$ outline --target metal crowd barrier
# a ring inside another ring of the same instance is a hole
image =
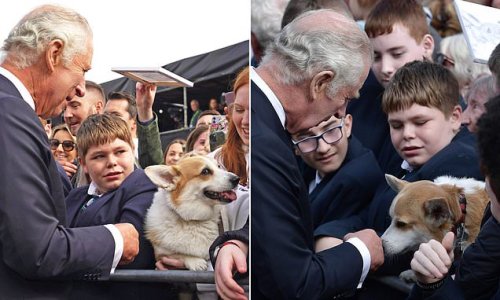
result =
[[[157,282],[180,283],[214,283],[214,271],[199,271],[177,270],[116,270],[112,275],[111,273],[109,280],[112,281],[123,281],[146,282]],[[248,285],[248,278],[237,279],[237,282],[241,285]]]

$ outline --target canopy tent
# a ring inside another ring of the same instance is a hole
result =
[[[239,43],[207,53],[183,59],[163,66],[167,70],[187,79],[195,83],[192,88],[186,88],[186,97],[188,104],[191,99],[197,99],[200,103],[201,109],[207,109],[209,100],[214,97],[220,101],[221,94],[230,90],[232,82],[237,74],[241,69],[249,64],[249,44],[247,40]],[[184,92],[183,88],[166,87],[158,87],[153,109],[158,114],[160,131],[166,131],[183,127],[184,123],[184,110],[187,109],[184,105]],[[135,81],[123,77],[107,82],[101,84],[106,93],[114,91],[126,91],[135,95]]]

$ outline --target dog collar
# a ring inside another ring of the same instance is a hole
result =
[[[460,258],[465,248],[465,244],[468,238],[468,234],[465,229],[465,224],[464,224],[466,212],[467,202],[465,195],[462,193],[460,193],[459,198],[459,203],[461,211],[461,215],[459,219],[453,226],[451,230],[455,235],[456,237],[454,245],[454,250],[455,258]]]

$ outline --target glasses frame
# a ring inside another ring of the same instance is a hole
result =
[[[305,153],[304,154],[313,152],[317,150],[319,143],[319,139],[323,139],[327,144],[332,145],[338,143],[343,137],[343,131],[342,129],[344,125],[344,117],[341,118],[341,123],[338,125],[327,129],[321,133],[317,135],[304,138],[298,141],[294,141],[292,138],[292,142],[293,144],[301,153]],[[339,139],[333,142],[329,142],[324,139],[324,134],[331,131],[336,129],[340,129],[340,134],[341,132]],[[316,145],[314,149],[309,151],[304,151],[300,148],[299,144],[311,139],[315,139],[316,143]]]
[[[50,149],[55,151],[60,146],[58,145],[62,145],[63,150],[67,152],[69,152],[75,149],[76,145],[77,144],[73,141],[69,140],[65,140],[61,142],[59,140],[55,139],[50,139],[49,141]],[[52,143],[55,141],[57,141],[57,146],[54,146],[56,145]],[[69,148],[67,145],[69,143],[71,143],[71,145]],[[66,147],[65,144],[65,142],[66,143]]]

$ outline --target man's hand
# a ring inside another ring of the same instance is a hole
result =
[[[418,281],[424,283],[431,283],[439,281],[446,276],[452,263],[454,258],[453,249],[454,235],[452,232],[448,232],[443,239],[441,243],[435,240],[420,244],[419,250],[415,253],[411,263],[411,268],[415,273]]]
[[[324,236],[316,240],[315,245],[315,249],[316,253],[320,252],[327,249],[334,247],[343,243],[343,240],[337,238],[326,236]]]
[[[114,225],[120,232],[123,238],[123,251],[121,259],[118,265],[124,265],[130,263],[134,260],[137,255],[139,251],[139,236],[137,231],[133,225],[129,223],[120,223]]]
[[[182,259],[178,259],[166,256],[162,256],[155,264],[156,268],[159,270],[172,270],[187,269],[183,260]]]
[[[74,164],[70,162],[63,160],[59,160],[61,161],[58,161],[63,168],[67,176],[70,178],[76,173],[78,169],[77,165]]]
[[[222,299],[237,299],[246,300],[247,298],[243,289],[233,278],[233,270],[235,269],[240,273],[247,273],[247,264],[246,259],[248,251],[248,245],[238,240],[230,240],[239,246],[228,244],[220,249],[217,255],[216,263],[214,273],[217,292]]]
[[[365,244],[369,251],[371,259],[371,263],[370,270],[374,271],[383,264],[384,260],[384,255],[383,251],[382,242],[380,238],[373,229],[367,229],[356,232],[347,234],[344,238],[344,242],[351,238],[356,237],[358,238]]]
[[[152,120],[154,116],[153,113],[153,109],[152,109],[155,96],[157,88],[154,84],[148,84],[137,82],[136,85],[136,99],[138,118],[139,122],[146,122]]]

